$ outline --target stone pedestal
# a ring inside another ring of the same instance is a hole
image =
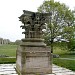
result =
[[[52,58],[51,54],[50,49],[48,46],[47,48],[42,39],[36,38],[29,38],[31,39],[27,38],[29,39],[22,39],[22,43],[20,45],[17,50],[17,58],[16,65],[16,69],[19,75],[28,75],[35,74],[33,75],[41,74],[45,75],[43,74],[48,74],[52,73],[52,65],[51,56]]]
[[[21,28],[25,30],[25,31],[21,33],[25,34],[25,39],[22,39],[22,41],[20,45],[17,50],[16,59],[17,57],[16,65],[16,69],[19,75],[33,75],[44,74],[42,75],[52,73],[52,65],[51,56],[52,58],[51,54],[50,49],[49,47],[46,47],[46,45],[43,40],[44,39],[41,39],[42,34],[42,30],[47,27],[45,25],[45,24],[48,20],[50,15],[50,13],[41,13],[28,11],[24,10],[23,13],[19,18],[19,20],[24,24],[19,27],[23,27]]]

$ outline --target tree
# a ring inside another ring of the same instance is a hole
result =
[[[38,8],[38,12],[44,12],[42,13],[46,12],[44,13],[50,13],[50,15],[51,13],[50,18],[46,25],[47,25],[47,27],[46,31],[44,35],[45,35],[44,38],[45,38],[47,43],[50,42],[51,50],[52,54],[53,52],[53,46],[54,38],[55,40],[58,36],[62,36],[60,37],[68,41],[73,37],[74,29],[74,16],[73,12],[68,8],[70,7],[68,7],[64,4],[62,4],[58,2],[54,2],[54,0],[49,0],[51,1],[44,1],[42,5]]]
[[[21,42],[21,40],[16,40],[15,43],[17,45],[19,45]]]

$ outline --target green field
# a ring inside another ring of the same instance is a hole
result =
[[[58,54],[60,57],[59,58],[53,58],[53,63],[59,66],[64,67],[68,69],[75,71],[75,52],[71,52],[65,49],[61,49],[60,47],[56,47],[54,48],[54,54]],[[63,59],[60,59],[60,58],[63,58]],[[66,58],[65,60],[64,58]],[[69,61],[68,59],[70,59]],[[67,59],[68,58],[68,59]],[[72,60],[71,60],[72,59]]]
[[[75,71],[75,60],[67,60],[56,58],[54,58],[53,61],[53,63],[59,66],[64,67],[71,70]]]
[[[6,55],[11,57],[15,57],[16,55],[17,45],[1,45],[0,48],[0,55]]]
[[[57,54],[62,58],[70,58],[75,59],[75,52],[73,52],[75,51],[71,52],[66,49],[61,49],[61,47],[56,47],[55,45],[53,54]]]
[[[0,56],[9,56],[7,57],[0,57],[0,63],[4,63],[2,64],[7,63],[15,63],[16,62],[16,58],[15,59],[14,57],[16,57],[16,56],[17,45],[1,45],[0,48]],[[14,58],[11,58],[9,57],[13,57]]]
[[[4,64],[15,63],[16,62],[16,58],[0,58],[0,64]]]

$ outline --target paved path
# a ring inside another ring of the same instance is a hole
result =
[[[14,66],[15,68],[15,64],[0,64],[0,75],[18,75],[16,72]]]
[[[52,70],[54,71],[52,72],[56,74],[54,75],[75,75],[75,72],[65,68],[58,66],[53,64]]]
[[[17,58],[15,57],[0,57],[1,58]]]
[[[60,58],[58,59],[70,60],[75,60],[75,59],[71,58]]]
[[[14,64],[0,64],[0,75],[18,75],[15,70],[15,66],[17,65]],[[53,72],[52,70],[53,74],[46,74],[49,75],[75,75],[75,72],[72,71],[65,68],[60,67],[53,64],[52,67]]]

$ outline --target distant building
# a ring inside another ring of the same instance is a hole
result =
[[[0,44],[3,44],[3,38],[0,38]]]
[[[7,44],[11,43],[10,42],[10,41],[11,40],[7,39],[0,38],[0,45]]]
[[[5,44],[9,44],[10,42],[10,40],[8,39],[4,39],[3,42]]]

